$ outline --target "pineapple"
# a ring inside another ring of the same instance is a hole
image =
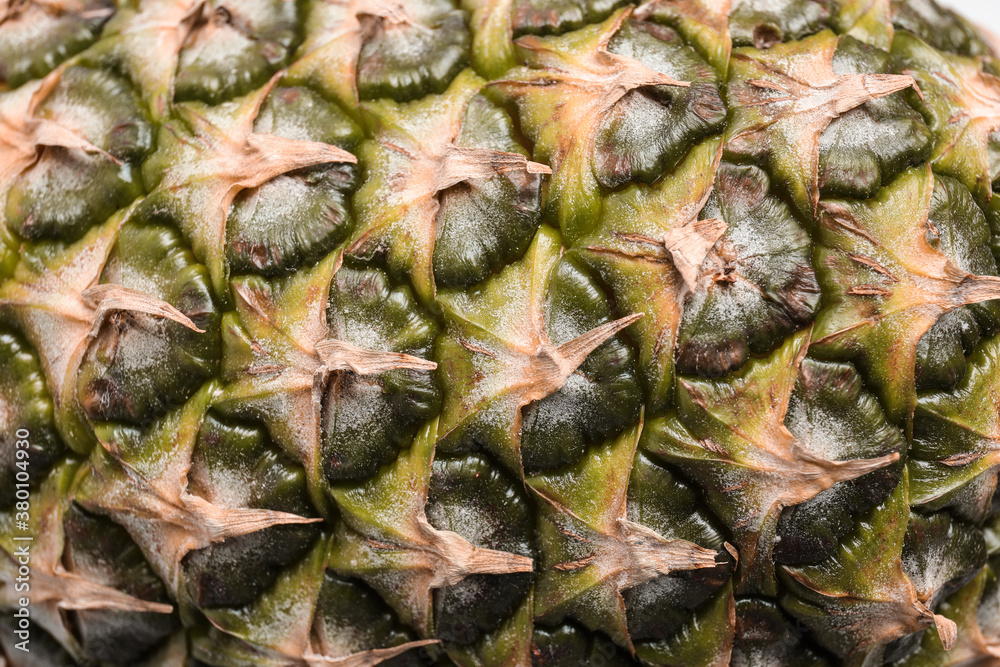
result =
[[[1000,196],[1000,50],[967,21],[927,0],[6,0],[0,13],[0,665],[199,667],[376,665],[563,666],[999,665],[1000,653]]]

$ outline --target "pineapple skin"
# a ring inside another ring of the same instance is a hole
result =
[[[1000,44],[933,0],[87,0],[10,3],[0,5],[0,667],[146,665],[150,667],[720,665],[996,665],[1000,657],[1000,196]]]

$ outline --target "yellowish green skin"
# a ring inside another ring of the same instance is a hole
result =
[[[972,24],[928,0],[457,0],[88,0],[73,4],[17,2],[0,7],[0,664],[200,667],[689,665],[985,666],[1000,662],[1000,196],[1000,56]],[[22,537],[32,536],[31,590],[17,588]],[[21,594],[30,598],[30,636],[17,636]]]

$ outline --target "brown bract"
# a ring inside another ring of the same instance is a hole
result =
[[[691,292],[695,289],[702,265],[710,251],[725,232],[727,225],[722,219],[715,218],[706,220],[692,220],[680,227],[670,229],[659,239],[637,234],[620,234],[622,239],[662,247],[669,255],[687,290]],[[600,250],[599,248],[587,247],[591,250]]]
[[[487,179],[502,174],[515,171],[523,171],[530,174],[550,174],[551,170],[548,166],[530,161],[521,154],[482,148],[461,147],[448,142],[437,161],[438,174],[431,188],[436,193],[463,182],[475,179]]]
[[[348,370],[358,375],[372,375],[396,369],[433,370],[437,367],[436,363],[410,355],[400,353],[366,350],[345,341],[326,339],[314,345],[326,371]]]
[[[400,576],[392,578],[391,590],[380,591],[402,599],[406,609],[401,611],[405,621],[414,625],[421,634],[429,634],[431,630],[430,621],[434,590],[455,585],[471,575],[485,574],[500,575],[533,572],[533,562],[531,558],[512,553],[477,547],[455,532],[438,530],[428,523],[421,503],[420,509],[414,511],[415,519],[399,529],[401,538],[387,543],[371,537],[364,538],[367,548],[391,561]],[[381,582],[371,581],[371,585],[379,589]]]
[[[195,211],[189,211],[182,222],[185,231],[191,237],[194,250],[206,263],[218,295],[228,295],[228,268],[225,262],[225,233],[227,216],[234,199],[242,190],[258,187],[278,176],[299,169],[321,164],[337,162],[356,163],[356,158],[347,151],[326,143],[289,139],[271,134],[254,132],[253,125],[264,101],[281,76],[280,71],[265,86],[244,98],[225,127],[217,125],[187,106],[178,106],[175,110],[187,123],[194,134],[193,139],[177,138],[195,153],[176,162],[165,171],[157,189],[170,193],[191,190],[196,194],[190,194]]]
[[[435,561],[430,569],[431,575],[427,586],[432,589],[453,586],[472,574],[505,574],[532,571],[533,567],[531,558],[512,553],[477,547],[460,535],[451,531],[437,530],[427,520],[425,515],[422,511],[417,518],[418,531],[412,546],[416,546],[428,556],[430,561]]]
[[[143,600],[88,579],[65,568],[63,564],[64,539],[63,514],[70,501],[65,498],[44,499],[35,510],[40,514],[35,540],[31,542],[13,542],[14,554],[0,553],[5,562],[0,562],[0,580],[5,584],[0,589],[0,604],[11,609],[18,606],[17,600],[28,593],[14,591],[14,580],[19,566],[28,565],[30,569],[31,617],[53,637],[66,647],[74,647],[77,643],[64,612],[88,610],[111,610],[123,612],[172,613],[172,605]],[[20,544],[28,546],[29,560],[18,559],[17,548]]]
[[[373,375],[396,369],[433,370],[438,364],[410,355],[392,352],[366,350],[348,342],[329,338],[327,319],[330,284],[341,263],[342,255],[338,254],[322,262],[312,273],[301,275],[308,284],[294,303],[279,302],[279,297],[241,282],[232,284],[238,312],[250,337],[255,356],[253,364],[243,369],[243,375],[235,379],[230,394],[235,400],[266,397],[265,419],[292,426],[285,442],[278,430],[271,429],[282,446],[292,451],[305,466],[312,496],[320,508],[326,506],[319,483],[322,403],[333,373],[350,372],[360,375]]]
[[[553,569],[562,572],[573,572],[589,568],[593,571],[589,576],[604,590],[598,595],[602,599],[612,598],[616,603],[615,610],[624,631],[627,627],[625,619],[626,607],[622,591],[644,584],[658,577],[678,572],[717,567],[716,552],[684,540],[664,538],[653,530],[625,518],[624,501],[620,508],[616,506],[610,514],[620,515],[608,522],[606,533],[584,537],[568,531],[563,532],[566,536],[585,545],[590,554],[578,560],[554,564]],[[618,632],[619,628],[601,628],[619,641],[624,641],[628,650],[634,654],[634,647],[627,632]],[[571,510],[539,493],[558,512],[573,515]]]
[[[416,20],[407,0],[320,0],[322,6],[312,10],[324,17],[318,23],[323,26],[320,30],[307,35],[299,51],[292,73],[307,72],[317,68],[323,70],[325,76],[333,79],[333,85],[345,103],[358,102],[357,67],[361,51],[365,43],[381,32],[409,26],[423,24]]]
[[[661,220],[666,231],[659,237],[627,232],[611,231],[615,237],[644,246],[652,246],[658,249],[652,254],[643,249],[632,253],[625,253],[627,257],[654,262],[661,262],[667,255],[682,280],[684,288],[675,295],[677,304],[681,304],[686,291],[693,291],[702,272],[702,266],[715,245],[724,234],[729,225],[724,220],[717,218],[702,220],[698,217],[713,192],[715,177],[723,155],[723,147],[720,143],[712,161],[710,174],[714,177],[707,179],[703,187],[692,178],[689,185],[696,189],[685,192],[691,198],[681,201],[664,197],[655,211],[643,212]],[[600,246],[587,246],[588,250],[596,252],[617,252]],[[700,172],[695,178],[705,175]]]
[[[772,552],[778,520],[783,509],[806,502],[839,482],[852,480],[896,462],[900,457],[898,452],[870,459],[830,460],[801,445],[784,424],[802,361],[808,350],[810,334],[807,330],[785,345],[759,372],[763,378],[770,371],[776,374],[768,386],[754,387],[754,380],[748,378],[735,386],[727,399],[737,405],[756,389],[762,395],[747,408],[754,416],[745,423],[726,422],[724,427],[729,433],[718,433],[719,442],[704,437],[699,443],[713,462],[732,472],[728,485],[719,489],[736,517],[732,527],[741,559],[737,584],[741,591],[773,589]],[[694,404],[710,414],[718,406],[720,399],[693,383],[681,379],[680,386]]]
[[[786,176],[793,179],[804,173],[808,178],[807,194],[812,213],[816,211],[819,200],[819,146],[822,133],[833,120],[866,102],[912,87],[919,92],[914,79],[908,75],[882,74],[836,74],[833,69],[833,58],[839,41],[829,33],[811,38],[810,46],[777,56],[770,51],[753,53],[743,50],[732,55],[733,63],[740,63],[742,73],[753,72],[754,78],[733,81],[730,95],[732,105],[745,108],[733,130],[727,137],[727,149],[740,154],[753,154],[770,150],[773,160],[782,166]],[[800,198],[793,185],[793,197]]]
[[[127,219],[131,208],[92,231],[79,242],[68,248],[57,265],[47,267],[42,273],[26,270],[16,272],[13,280],[0,287],[0,309],[11,310],[39,352],[44,369],[58,408],[73,410],[77,404],[76,375],[89,344],[96,337],[110,314],[118,312],[142,313],[176,322],[196,332],[203,332],[188,317],[166,302],[118,285],[98,283],[117,237],[120,224]]]
[[[523,408],[558,391],[593,351],[617,333],[643,317],[645,313],[636,313],[601,325],[564,344],[557,346],[550,340],[545,328],[540,298],[517,334],[517,340],[511,341],[510,347],[501,351],[493,351],[464,341],[460,341],[471,353],[485,355],[501,361],[503,368],[489,383],[489,391],[504,396],[512,414],[511,438],[510,443],[512,451],[504,452],[503,456],[512,469],[523,472],[520,450],[520,438]],[[481,398],[476,391],[462,405],[469,413],[475,411]]]
[[[623,591],[642,585],[664,575],[700,569],[724,567],[715,551],[682,539],[667,539],[652,529],[629,519],[628,492],[642,426],[638,425],[599,450],[589,452],[581,462],[563,474],[542,475],[528,479],[530,486],[543,502],[541,513],[549,540],[557,540],[536,585],[535,594],[536,615],[555,623],[565,616],[574,616],[606,634],[634,654]]]
[[[439,202],[437,198],[438,193],[465,181],[490,178],[507,172],[522,171],[532,174],[549,174],[552,170],[545,165],[530,161],[522,154],[489,149],[456,146],[453,142],[461,129],[461,117],[456,113],[439,132],[433,135],[419,138],[419,145],[406,148],[389,142],[382,142],[385,147],[412,161],[405,173],[394,174],[393,184],[396,196],[395,201],[402,201],[418,207],[426,213],[419,218],[428,225],[433,225]],[[367,239],[362,236],[351,248],[358,249]]]
[[[145,554],[151,565],[176,597],[180,589],[181,562],[188,553],[231,538],[256,532],[276,525],[312,523],[323,520],[270,510],[220,506],[188,492],[188,473],[191,467],[193,451],[201,421],[200,417],[182,422],[173,437],[173,448],[158,461],[160,469],[156,474],[145,475],[127,462],[115,443],[101,441],[106,454],[91,459],[91,477],[86,485],[86,492],[77,501],[86,508],[109,516],[126,528]]]
[[[518,370],[522,389],[522,407],[531,402],[537,401],[558,391],[594,350],[617,333],[643,317],[645,313],[636,313],[601,325],[559,346],[554,345],[543,328],[536,329],[537,345],[530,353],[526,367]]]
[[[62,122],[59,118],[44,118],[36,116],[39,107],[60,81],[64,68],[58,68],[39,81],[27,84],[0,97],[0,192],[5,192],[13,180],[36,163],[46,147],[58,147],[101,155],[113,162],[120,164],[118,160],[86,139],[78,129]]]
[[[560,100],[548,124],[563,125],[573,130],[561,134],[558,145],[551,147],[550,163],[557,172],[567,160],[583,165],[592,156],[596,137],[602,121],[628,92],[643,87],[663,85],[689,87],[690,82],[683,82],[651,69],[638,60],[609,52],[608,44],[631,13],[630,9],[618,13],[614,19],[604,23],[600,34],[590,50],[580,50],[567,54],[548,46],[542,38],[528,35],[515,41],[518,48],[526,52],[533,69],[524,71],[518,79],[506,79],[490,83],[518,99],[531,94],[532,90],[543,87]]]

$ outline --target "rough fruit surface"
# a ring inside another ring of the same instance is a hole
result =
[[[0,0],[0,667],[354,667],[807,666],[990,667],[1000,663],[1000,43],[929,0]]]

